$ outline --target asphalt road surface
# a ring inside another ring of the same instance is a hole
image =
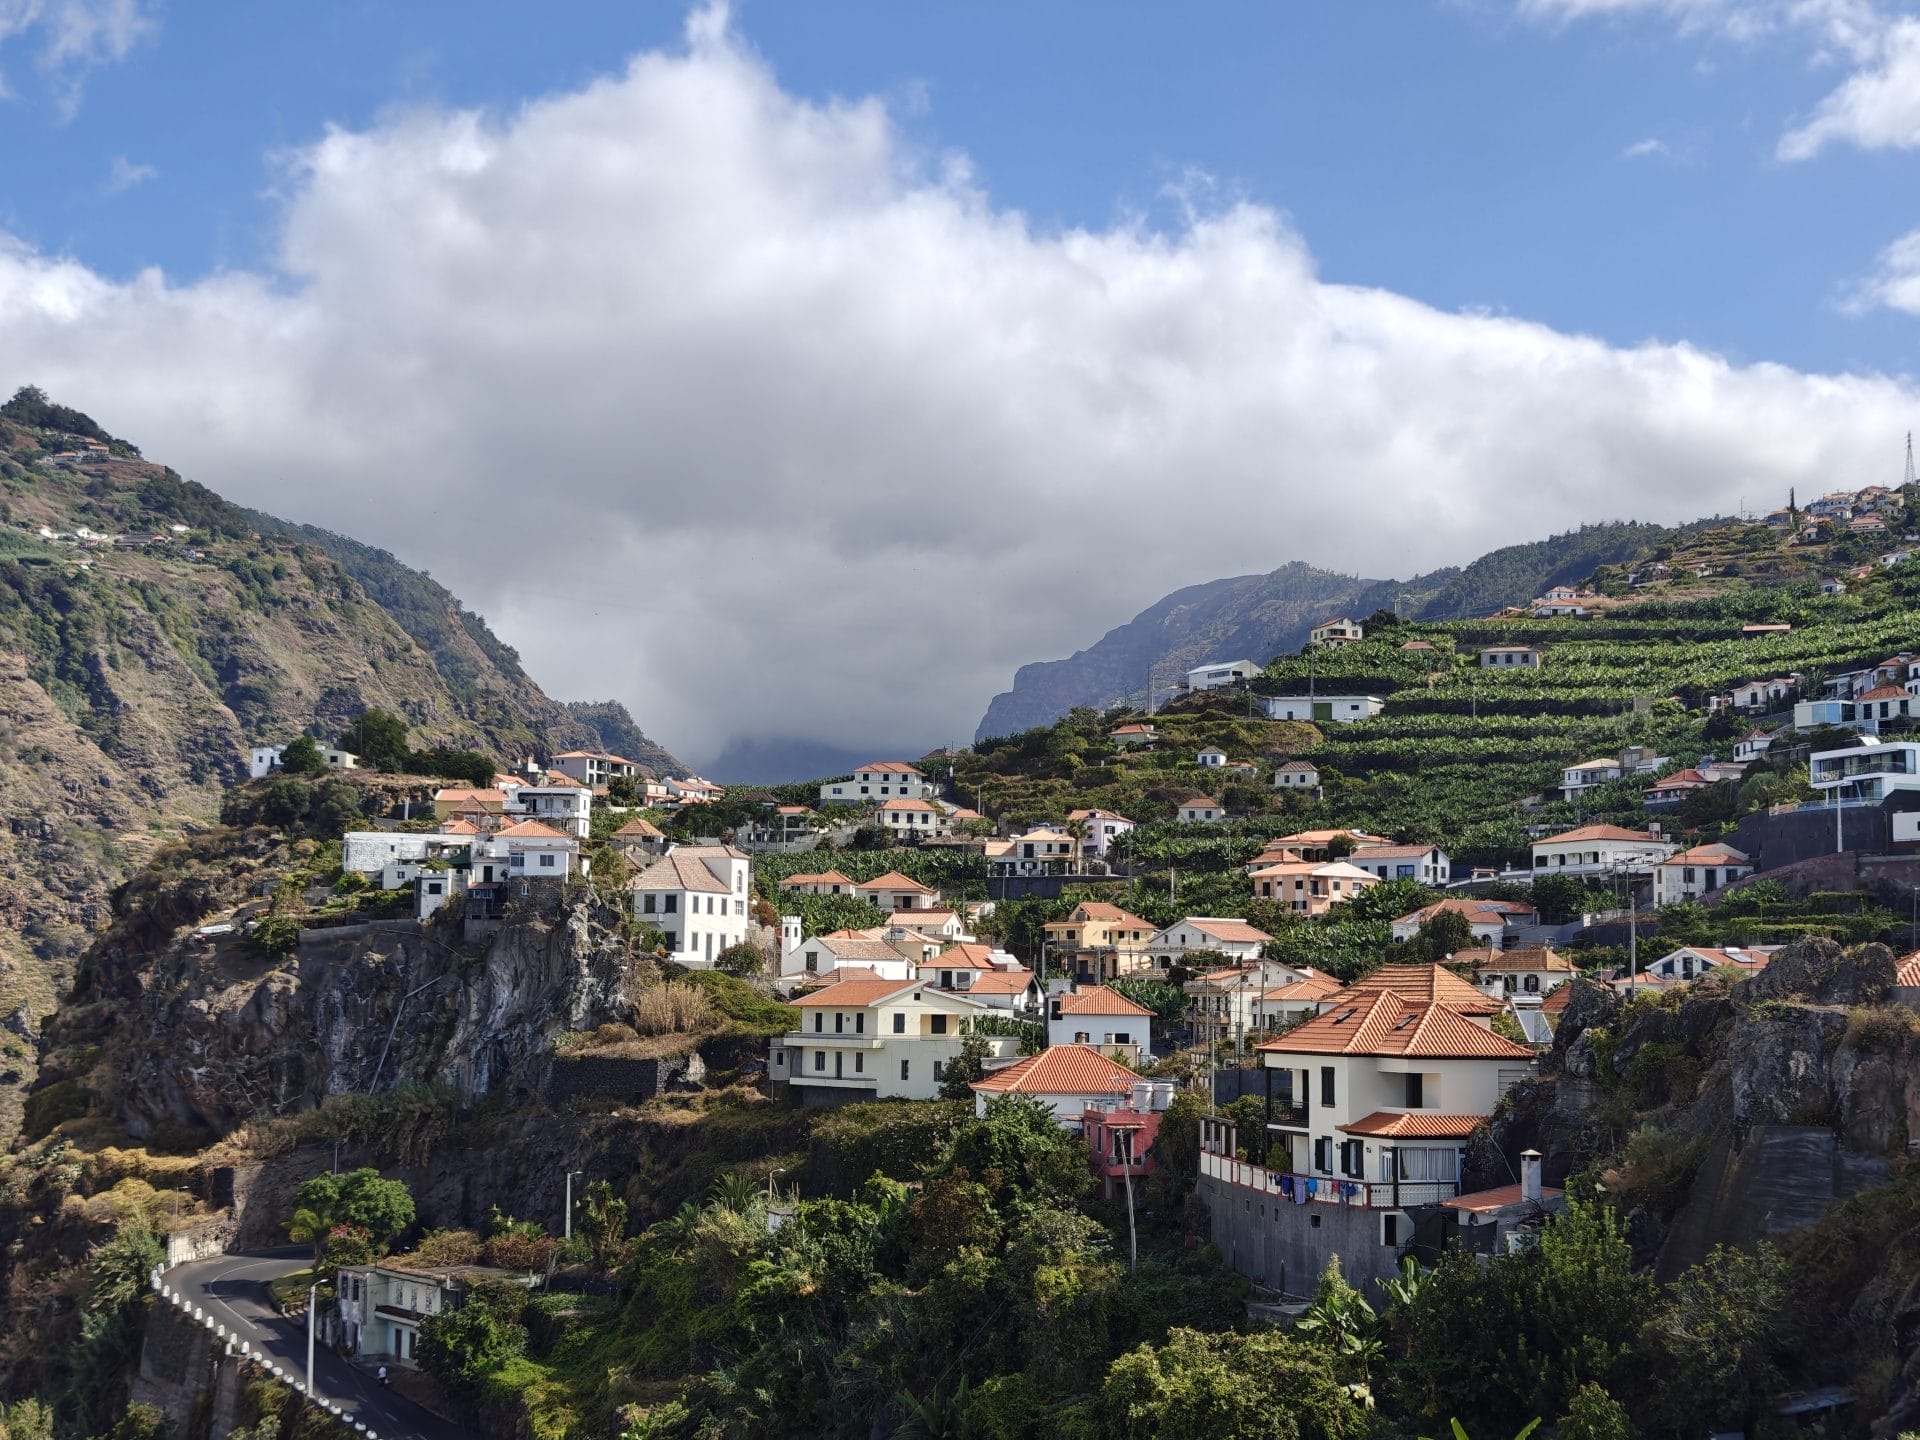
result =
[[[273,1309],[267,1287],[269,1281],[307,1267],[312,1253],[304,1249],[234,1253],[174,1266],[163,1276],[172,1289],[209,1314],[238,1340],[248,1341],[257,1356],[266,1355],[290,1375],[305,1380],[307,1324],[280,1317]],[[315,1345],[315,1387],[321,1399],[339,1405],[348,1420],[362,1423],[386,1440],[462,1440],[464,1431],[393,1391],[379,1386],[374,1376],[355,1367],[323,1345]]]

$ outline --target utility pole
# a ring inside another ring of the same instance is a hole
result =
[[[573,1221],[572,1208],[572,1181],[575,1176],[584,1175],[582,1170],[569,1170],[565,1177],[565,1212],[563,1226],[563,1239],[570,1241]]]
[[[306,1367],[306,1392],[309,1398],[317,1398],[314,1386],[315,1346],[315,1327],[318,1281],[309,1286]]]
[[[1127,1201],[1129,1226],[1130,1274],[1137,1270],[1137,1237],[1135,1224],[1132,1176],[1134,1160],[1134,1131],[1129,1127],[1122,1132],[1125,1136],[1126,1161],[1123,1171]]]

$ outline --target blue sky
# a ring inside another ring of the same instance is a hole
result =
[[[1920,13],[1887,0],[1451,0],[1429,5],[784,3],[207,5],[131,0],[0,0],[0,388],[33,381],[231,499],[358,536],[429,570],[487,618],[556,696],[624,699],[649,732],[699,766],[754,745],[909,755],[964,738],[1021,664],[1071,653],[1178,587],[1303,559],[1350,575],[1404,576],[1599,519],[1681,521],[1899,477],[1903,437],[1920,419]]]
[[[889,96],[909,133],[931,151],[963,150],[995,200],[1050,228],[1168,220],[1184,185],[1249,197],[1290,215],[1329,281],[1383,286],[1445,308],[1485,308],[1630,345],[1647,339],[1694,342],[1740,360],[1774,359],[1803,369],[1912,371],[1920,362],[1920,327],[1887,309],[1846,314],[1841,302],[1883,247],[1920,222],[1920,160],[1911,151],[1830,149],[1809,163],[1776,159],[1779,134],[1836,86],[1845,62],[1816,58],[1817,37],[1793,28],[1756,38],[1676,25],[1659,5],[1617,18],[1528,20],[1492,4],[1272,6],[929,4],[828,0],[802,5],[743,0],[737,25],[797,94]],[[164,6],[118,62],[43,70],[32,30],[0,50],[15,98],[0,107],[8,163],[0,225],[40,250],[70,254],[113,276],[156,264],[175,278],[271,263],[277,221],[275,156],[335,126],[364,127],[397,107],[423,103],[504,110],[617,69],[631,52],[674,42],[687,14],[684,5],[572,3],[530,12],[506,3],[272,6],[226,4]]]

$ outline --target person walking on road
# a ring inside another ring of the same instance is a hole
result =
[[[389,1376],[388,1369],[384,1364],[378,1367],[377,1375],[378,1383],[383,1387],[387,1387],[389,1383]]]

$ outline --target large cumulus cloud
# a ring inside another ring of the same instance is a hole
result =
[[[650,731],[698,763],[740,736],[784,735],[888,749],[963,737],[1018,663],[1070,651],[1174,586],[1302,558],[1363,574],[1406,573],[1599,517],[1679,519],[1826,485],[1884,479],[1893,436],[1912,422],[1914,394],[1887,377],[1807,375],[1656,342],[1625,349],[1501,316],[1443,313],[1399,295],[1319,281],[1305,242],[1273,211],[1246,204],[1189,214],[1176,225],[1046,233],[995,204],[959,158],[916,149],[876,99],[817,105],[791,96],[715,12],[700,13],[682,50],[638,56],[622,73],[503,116],[420,110],[322,137],[287,162],[277,268],[176,284],[154,273],[114,282],[69,259],[0,248],[0,379],[35,380],[226,495],[375,541],[430,569],[495,623],[555,694],[623,697]]]

